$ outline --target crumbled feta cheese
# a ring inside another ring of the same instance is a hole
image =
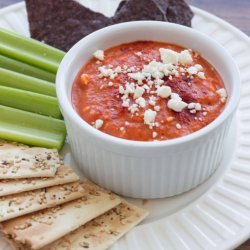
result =
[[[170,99],[168,102],[167,106],[169,106],[167,107],[175,111],[176,112],[181,112],[183,109],[187,107],[187,103],[184,102],[180,100],[176,99]]]
[[[150,109],[147,109],[144,113],[144,123],[148,125],[152,126],[155,120],[156,116],[157,113],[155,113],[157,112]]]
[[[136,73],[129,73],[128,76],[133,79],[137,81],[139,83],[137,84],[142,84],[142,82],[144,79],[144,75],[142,73],[138,72]]]
[[[203,69],[202,65],[198,64],[197,63],[194,67],[198,70],[196,71],[202,71]]]
[[[124,94],[125,92],[124,88],[122,88],[124,87],[120,85],[119,88],[119,92],[120,94]]]
[[[193,60],[191,55],[188,50],[186,50],[182,51],[179,55],[179,56],[178,60],[180,64],[185,65],[189,65],[193,63]]]
[[[136,52],[135,54],[138,56],[142,56],[142,52]]]
[[[102,121],[104,120],[98,119],[97,119],[94,124],[94,126],[96,129],[100,129],[102,126],[104,122]]]
[[[129,124],[129,122],[125,121],[125,126],[128,126]]]
[[[154,131],[152,134],[152,137],[155,138],[157,137],[158,133]]]
[[[94,52],[93,55],[94,57],[101,61],[104,60],[104,51],[102,50],[98,50]]]
[[[150,96],[149,99],[149,103],[151,106],[155,106],[156,104],[156,100],[158,99],[154,96]]]
[[[107,77],[111,75],[112,73],[113,75],[113,70],[105,67],[106,66],[102,66],[97,69],[102,73],[98,76],[103,77]]]
[[[142,87],[137,86],[134,92],[134,94],[133,98],[136,99],[140,97],[142,97],[143,93],[144,95],[145,89]]]
[[[120,127],[120,131],[124,131],[126,129],[124,127]]]
[[[108,85],[108,86],[112,87],[110,86],[113,86],[113,82],[109,82]]]
[[[178,123],[177,122],[176,127],[177,129],[181,129],[183,127]]]
[[[187,109],[192,109],[190,110],[195,109],[196,111],[200,111],[201,109],[201,104],[199,103],[189,103],[187,107],[189,108]]]
[[[203,112],[202,115],[205,116],[207,115],[207,112]]]
[[[171,88],[168,86],[160,86],[162,87],[158,87],[156,91],[157,95],[163,98],[166,98],[170,96],[171,94]]]
[[[190,66],[187,70],[187,72],[191,75],[196,75],[198,72],[197,68],[193,66],[191,68]]]
[[[127,109],[133,114],[138,111],[138,104],[133,104]]]
[[[114,71],[116,73],[121,73],[122,71],[121,67],[119,66],[117,66]]]
[[[180,94],[174,93],[171,94],[171,99],[180,100],[181,102],[182,98],[178,95]]]
[[[154,110],[158,112],[159,110],[160,112],[160,106],[156,106],[155,105]]]
[[[125,92],[126,95],[133,94],[135,90],[135,88],[134,83],[129,83],[127,82],[125,86],[126,87]]]
[[[220,88],[222,89],[218,89],[216,92],[220,97],[221,102],[225,103],[223,102],[225,102],[227,97],[227,93],[225,88]]]
[[[145,65],[142,71],[144,75],[145,76],[149,78],[152,76],[153,77],[157,79],[160,79],[164,77],[163,68],[163,64],[159,62],[157,62],[154,60],[155,61],[151,61],[148,65]]]
[[[130,99],[125,99],[127,100],[123,100],[122,106],[125,107],[129,107],[130,101]]]
[[[204,72],[198,72],[197,76],[201,79],[204,79],[202,80],[206,79]]]
[[[162,62],[165,64],[171,63],[172,64],[178,65],[178,61],[179,53],[176,52],[176,51],[168,49],[161,48],[159,49],[160,53]]]
[[[142,97],[138,97],[140,98],[136,99],[136,102],[140,107],[145,108],[146,104],[146,102],[144,98]]]

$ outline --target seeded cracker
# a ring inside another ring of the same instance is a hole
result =
[[[1,222],[21,216],[30,213],[61,204],[65,203],[72,200],[79,198],[83,196],[83,189],[78,182],[74,182],[74,183],[40,189],[14,195],[5,196],[0,198],[0,222]]]
[[[14,179],[6,180],[0,180],[0,197],[3,196],[34,190],[47,187],[69,183],[74,182],[79,180],[79,177],[73,172],[71,168],[64,166],[60,166],[62,167],[59,167],[56,173],[55,177],[43,178],[32,178],[20,179],[12,180]]]
[[[26,0],[26,5],[30,27],[31,37],[44,42],[64,51],[68,51],[74,44],[87,35],[99,29],[107,26],[111,24],[110,19],[99,13],[91,11],[91,10],[72,0]]]
[[[99,217],[95,219],[71,233],[62,238],[48,246],[47,246],[41,250],[64,250],[69,249],[80,250],[84,249],[99,250],[103,250],[108,249],[120,238],[139,223],[148,215],[148,212],[124,201],[121,204]]]
[[[61,165],[61,161],[57,149],[50,149],[40,148],[36,147],[30,148],[21,144],[5,143],[0,143],[0,179],[14,179],[21,178],[44,177],[52,177],[55,175],[57,168]]]
[[[22,245],[26,250],[30,248],[37,249],[53,242],[63,236],[75,230],[89,221],[104,213],[120,204],[121,199],[117,196],[101,189],[90,182],[83,183],[83,188],[85,188],[84,196],[80,199],[55,207],[21,217],[2,223],[2,227],[4,232],[8,238],[11,238]]]

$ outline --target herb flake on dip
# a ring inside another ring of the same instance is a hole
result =
[[[130,140],[142,141],[165,140],[176,138],[192,133],[204,127],[213,121],[224,110],[227,94],[223,82],[216,69],[197,53],[179,46],[166,43],[140,41],[121,45],[109,49],[105,51],[99,50],[95,52],[93,57],[83,66],[72,87],[72,99],[73,107],[83,119],[92,126],[110,135]]]

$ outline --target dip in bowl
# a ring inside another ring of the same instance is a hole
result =
[[[239,73],[232,58],[222,46],[200,32],[174,24],[151,21],[142,21],[114,25],[98,31],[86,37],[76,44],[65,56],[59,68],[56,84],[58,99],[64,117],[73,154],[79,167],[88,178],[102,186],[122,195],[137,198],[158,198],[172,196],[190,190],[207,179],[217,169],[223,154],[223,145],[240,97],[240,82]]]

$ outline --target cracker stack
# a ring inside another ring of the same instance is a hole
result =
[[[112,193],[107,191],[88,181],[81,183],[78,176],[74,173],[72,169],[64,165],[57,151],[53,149],[33,148],[23,145],[0,140],[0,222],[2,222],[2,231],[13,247],[13,249],[73,250],[88,249],[106,249],[113,245],[117,240],[147,216],[148,212],[128,203]]]

